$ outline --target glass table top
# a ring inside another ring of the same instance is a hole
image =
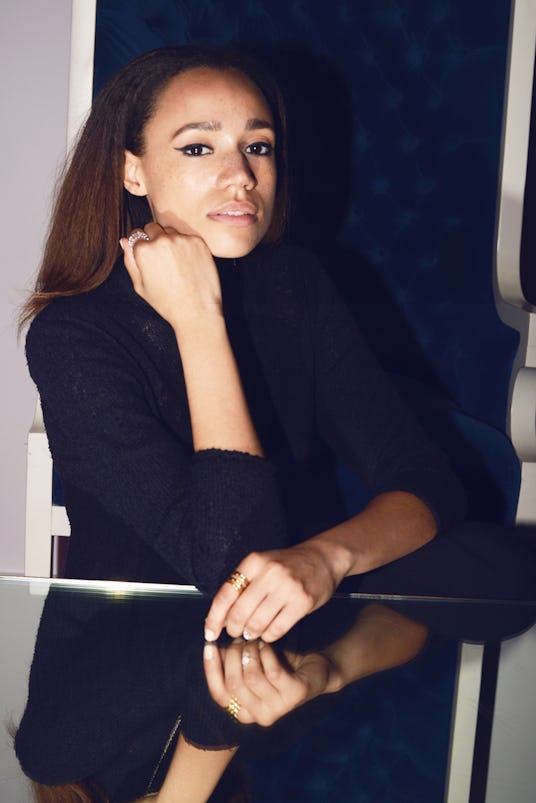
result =
[[[14,803],[30,800],[28,785],[16,760],[7,725],[18,727],[28,703],[17,746],[27,773],[48,784],[89,777],[111,793],[112,800],[131,800],[160,787],[180,732],[189,743],[211,750],[238,745],[235,759],[255,801],[385,801],[391,803],[477,803],[532,802],[530,746],[536,738],[536,705],[530,692],[536,664],[536,602],[526,603],[341,593],[274,646],[223,638],[207,650],[203,640],[203,621],[210,602],[192,587],[0,577],[0,633],[2,637],[2,712],[4,725],[0,782],[0,799]],[[234,719],[224,696],[231,687],[247,725]],[[263,671],[263,686],[252,684],[252,672]],[[28,678],[33,658],[32,681],[28,700]]]

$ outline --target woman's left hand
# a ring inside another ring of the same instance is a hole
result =
[[[227,580],[215,595],[205,623],[205,636],[208,641],[216,640],[224,628],[232,638],[243,636],[248,640],[261,637],[265,642],[272,642],[282,637],[301,619],[328,601],[344,575],[338,576],[322,550],[315,542],[307,541],[290,548],[249,554],[235,569],[250,581],[243,590],[238,590]]]
[[[330,670],[329,661],[320,653],[312,653],[303,656],[286,651],[279,657],[272,647],[258,640],[249,643],[240,639],[225,647],[207,643],[204,652],[204,669],[208,687],[212,698],[236,720],[243,724],[256,723],[264,727],[270,726],[283,716],[324,691],[327,687]]]

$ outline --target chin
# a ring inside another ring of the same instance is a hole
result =
[[[237,242],[221,242],[207,243],[211,252],[214,257],[231,259],[235,259],[243,257],[247,255],[253,251],[261,241],[261,239],[255,239],[252,241],[239,243]]]

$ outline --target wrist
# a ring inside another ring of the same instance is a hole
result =
[[[351,550],[334,535],[333,531],[326,531],[310,539],[309,543],[311,547],[318,551],[322,561],[329,571],[333,579],[334,589],[338,586],[343,579],[350,573],[353,565],[353,555]]]
[[[186,315],[182,315],[175,320],[169,321],[172,327],[179,345],[187,346],[190,342],[198,344],[204,342],[211,343],[216,339],[220,340],[223,338],[227,339],[227,331],[224,317],[221,309],[216,307],[197,313],[193,313]]]

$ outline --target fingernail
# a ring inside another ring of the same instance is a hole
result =
[[[245,629],[243,632],[243,636],[244,640],[248,641],[253,639],[254,638],[250,632],[249,634],[249,631]]]
[[[214,653],[214,649],[213,645],[209,644],[204,645],[203,655],[204,659],[208,661],[213,659]]]
[[[216,636],[215,634],[212,630],[205,628],[204,634],[205,640],[210,642],[216,640]]]
[[[242,666],[246,666],[250,664],[252,660],[252,657],[249,651],[245,650],[242,655],[241,660]]]
[[[123,243],[121,239],[119,242],[120,246],[124,253],[125,247]]]

